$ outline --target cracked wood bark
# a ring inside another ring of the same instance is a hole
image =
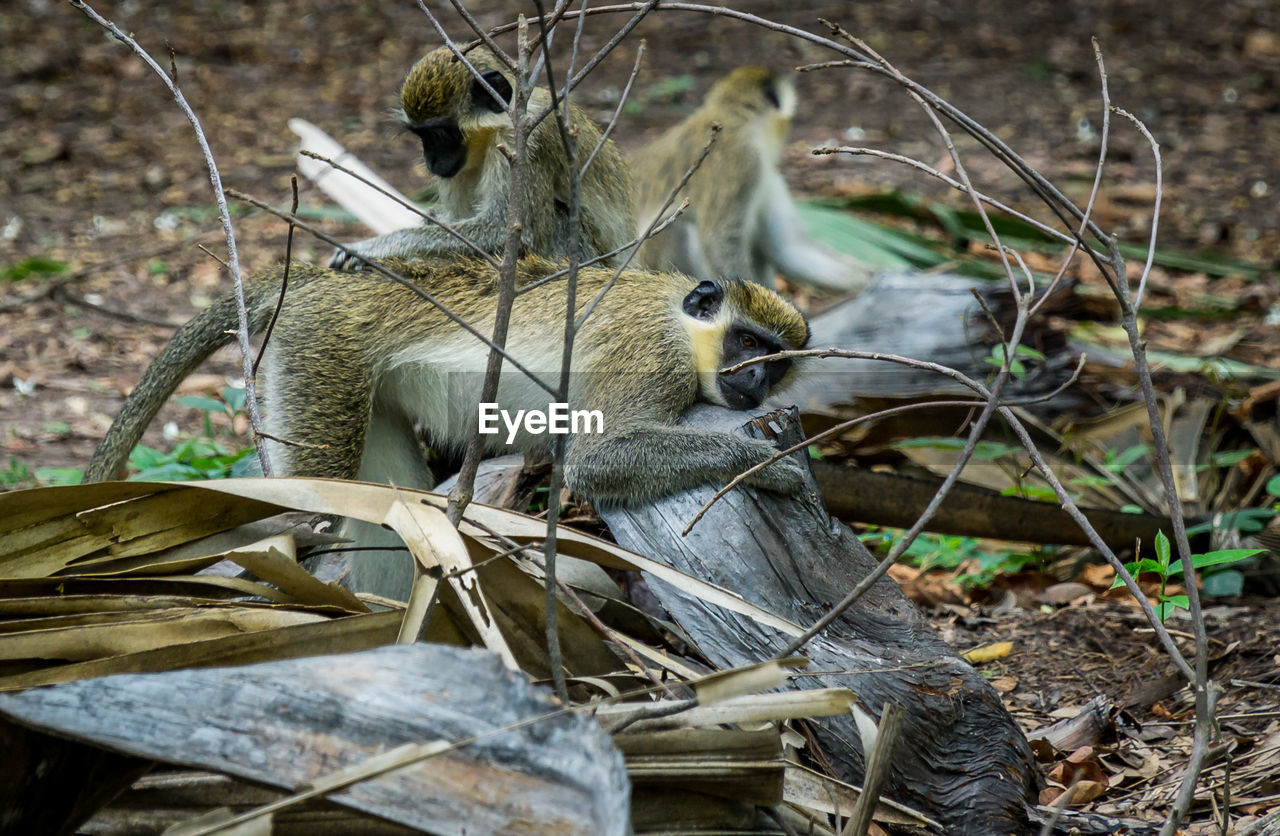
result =
[[[118,675],[0,695],[0,719],[121,754],[210,770],[289,790],[403,744],[478,738],[469,744],[328,795],[336,803],[435,834],[502,833],[624,834],[630,832],[627,781],[622,757],[592,719],[560,714],[503,732],[503,728],[553,711],[559,706],[545,689],[536,689],[526,676],[505,670],[495,655],[481,650],[419,644],[237,667]],[[5,833],[65,832],[66,827],[26,828],[24,816],[39,815],[5,787],[0,787]],[[82,783],[60,782],[64,801],[76,798],[94,776],[86,773]]]
[[[796,678],[796,687],[849,687],[874,717],[886,702],[897,702],[904,710],[903,728],[885,795],[916,808],[942,822],[946,834],[1030,833],[1026,807],[1034,805],[1039,778],[1027,741],[993,689],[936,634],[894,583],[884,578],[803,651],[818,675]],[[812,624],[878,562],[850,530],[827,514],[812,476],[807,493],[793,498],[738,488],[723,498],[685,539],[679,533],[713,490],[702,488],[637,507],[598,509],[620,544],[725,587],[802,626]],[[650,576],[647,583],[667,610],[713,662],[724,667],[759,661],[781,652],[790,638],[746,618],[693,598]],[[860,784],[864,766],[859,736],[852,716],[814,721],[816,739],[841,778]],[[756,437],[769,437],[763,418],[741,427],[742,413],[698,406],[685,419],[690,425],[723,430],[737,427]],[[794,410],[766,416],[780,428],[779,446],[789,446],[804,437]]]

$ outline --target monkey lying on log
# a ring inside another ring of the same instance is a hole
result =
[[[938,637],[892,581],[882,578],[826,631],[804,647],[810,670],[831,672],[796,678],[797,687],[849,687],[869,714],[878,715],[886,701],[900,704],[905,716],[885,794],[940,821],[949,836],[1033,833],[1027,810],[1035,803],[1040,778],[1026,739],[989,684]],[[806,490],[787,496],[737,489],[721,499],[684,539],[679,533],[713,490],[697,488],[638,506],[598,505],[599,511],[620,544],[740,594],[752,602],[802,626],[813,623],[877,563],[853,533],[826,513],[815,482],[806,474]],[[650,578],[647,585],[707,657],[724,668],[779,654],[792,639]],[[860,784],[864,766],[859,733],[851,716],[813,722],[814,737],[841,779]],[[685,425],[718,434],[742,423],[742,415],[698,406],[687,417]],[[773,413],[766,423],[782,425],[780,446],[789,446],[804,437],[794,414]],[[762,418],[748,426],[748,434],[761,439]],[[792,457],[804,462],[803,450]]]
[[[805,318],[775,292],[746,281],[698,281],[682,275],[629,271],[605,294],[576,335],[566,413],[585,422],[567,437],[566,486],[598,502],[635,503],[704,483],[723,482],[773,455],[772,444],[725,433],[708,434],[675,426],[684,409],[699,400],[737,409],[754,408],[794,373],[792,362],[778,359],[725,374],[721,369],[747,359],[805,346],[809,334]],[[434,482],[418,447],[415,428],[421,425],[433,445],[455,451],[463,448],[485,413],[477,408],[490,349],[413,290],[369,272],[349,273],[294,264],[287,304],[282,308],[263,357],[267,449],[275,474],[353,479],[428,489]],[[224,324],[234,316],[234,298],[228,293],[181,328],[131,392],[85,472],[87,482],[115,478],[146,426],[176,387],[211,351],[232,339]],[[567,283],[563,278],[526,289],[515,300],[506,344],[508,355],[555,386],[561,363]],[[438,258],[392,263],[416,288],[433,295],[481,334],[491,333],[496,312],[496,270],[480,260]],[[553,438],[547,417],[554,398],[507,361],[504,365],[484,447],[490,453],[547,451]],[[379,551],[358,560],[354,581],[362,591],[396,595],[411,578],[412,562],[404,553]],[[252,331],[262,332],[275,310],[280,276],[272,274],[249,283],[246,292]],[[799,489],[805,476],[799,464],[783,460],[760,471],[750,480],[757,486],[784,493]],[[614,278],[612,268],[581,269],[577,289],[578,315]],[[351,524],[347,530],[360,547],[399,546],[399,539],[375,526]],[[526,287],[557,271],[557,264],[531,257],[521,261],[517,287]],[[541,428],[522,415],[542,414]]]

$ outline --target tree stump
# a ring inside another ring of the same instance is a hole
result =
[[[894,582],[883,578],[803,651],[816,674],[796,678],[796,688],[847,687],[855,692],[863,708],[876,717],[887,701],[903,707],[903,724],[885,794],[942,822],[945,833],[978,836],[1030,832],[1027,808],[1035,802],[1040,779],[1027,741],[992,687],[935,633]],[[714,490],[708,486],[634,508],[600,507],[599,511],[621,545],[738,593],[750,601],[804,627],[821,617],[878,563],[848,527],[830,517],[825,508],[812,475],[806,493],[792,498],[739,487],[719,501],[686,538],[679,533]],[[691,597],[651,576],[646,581],[665,608],[714,663],[724,668],[758,661],[781,653],[791,638],[744,617]],[[741,428],[742,413],[698,406],[684,420],[692,426],[724,430],[733,427],[788,447],[804,438],[794,408],[758,418]],[[823,755],[840,778],[860,785],[865,764],[860,737],[852,715],[815,721],[812,726]]]

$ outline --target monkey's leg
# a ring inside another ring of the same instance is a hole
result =
[[[725,483],[740,473],[772,457],[776,450],[769,442],[722,433],[709,433],[652,423],[600,436],[579,435],[573,441],[566,461],[566,479],[571,488],[582,493],[594,501],[627,504],[646,501],[710,483]],[[804,471],[794,460],[782,459],[748,478],[746,484],[783,494],[793,494],[804,486]]]
[[[396,414],[381,409],[375,405],[368,428],[364,452],[358,475],[359,480],[417,489],[430,489],[434,483],[423,459],[411,422]],[[358,520],[346,520],[339,531],[342,535],[366,550],[351,552],[351,582],[356,590],[399,600],[407,600],[414,578],[414,560],[397,534],[383,527]]]

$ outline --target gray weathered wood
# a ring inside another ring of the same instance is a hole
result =
[[[495,655],[479,650],[420,644],[238,667],[113,676],[0,695],[0,716],[24,725],[128,755],[216,771],[288,790],[402,744],[480,737],[475,742],[330,795],[335,802],[437,834],[521,833],[620,834],[629,832],[628,784],[622,758],[593,720],[572,715],[557,716],[505,732],[500,728],[556,710],[549,692],[534,687],[525,675],[505,670]]]
[[[997,338],[971,291],[976,288],[995,312],[1008,307],[1009,286],[951,274],[889,273],[878,275],[863,292],[812,317],[810,348],[838,348],[896,354],[953,367],[977,379],[984,380],[993,369],[985,360]],[[879,361],[832,359],[810,361],[797,383],[786,391],[784,401],[799,405],[804,412],[824,412],[836,404],[849,404],[857,398],[914,397],[933,395],[971,395],[971,391],[952,380],[932,372]],[[1049,356],[1043,363],[1035,363],[1026,376],[1008,383],[1004,394],[1022,396],[1049,392],[1069,377],[1075,354],[1041,345]],[[1054,400],[1056,404],[1067,404],[1066,395]]]
[[[1034,804],[1039,778],[1026,739],[988,683],[935,634],[893,581],[882,580],[803,652],[811,659],[810,670],[830,672],[793,679],[797,687],[849,687],[874,717],[886,701],[900,704],[904,711],[903,728],[886,794],[943,822],[946,834],[1030,833],[1025,806]],[[604,507],[599,510],[620,544],[741,594],[750,601],[803,626],[815,622],[877,563],[849,528],[829,517],[813,481],[808,495],[794,498],[738,489],[727,496],[683,539],[679,533],[714,490],[703,488],[630,509]],[[647,582],[665,607],[713,662],[725,667],[758,661],[781,652],[788,638],[752,620],[708,604],[650,576]],[[864,771],[861,743],[852,717],[822,719],[812,724],[821,747],[841,777],[858,784]],[[688,424],[724,430],[742,424],[742,414],[700,406],[685,417]],[[774,414],[786,445],[802,437],[795,415]],[[760,436],[759,421],[750,430]]]

